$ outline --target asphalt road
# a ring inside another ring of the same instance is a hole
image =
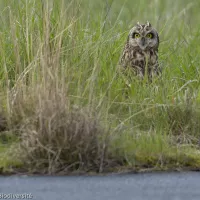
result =
[[[200,200],[200,172],[186,172],[178,173],[172,172],[174,173],[152,173],[134,174],[118,175],[96,176],[71,176],[55,177],[57,176],[49,177],[51,176],[41,177],[33,176],[31,177],[21,176],[0,177],[0,199],[26,199],[49,200],[122,200]]]

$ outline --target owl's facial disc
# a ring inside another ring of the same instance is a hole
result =
[[[159,44],[159,38],[157,32],[154,28],[151,27],[150,23],[149,23],[142,25],[138,24],[132,28],[129,34],[129,38],[128,41],[130,46],[134,47],[138,47],[142,50],[144,50],[148,49],[153,48],[157,49]]]

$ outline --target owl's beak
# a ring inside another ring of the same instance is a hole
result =
[[[145,42],[146,42],[144,37],[142,37],[140,43],[140,48],[143,50],[145,50],[146,47]]]

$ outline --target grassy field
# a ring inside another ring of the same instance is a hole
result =
[[[184,169],[195,170],[200,169],[200,152],[199,148],[200,134],[200,46],[200,4],[199,0],[179,0],[173,1],[143,0],[139,1],[129,0],[53,0],[46,1],[42,0],[0,0],[0,78],[1,96],[0,139],[0,168],[2,173],[10,173],[21,172],[32,173],[65,174],[73,172],[101,172],[135,170],[180,170]],[[138,22],[144,23],[148,20],[158,30],[160,37],[159,62],[163,70],[162,77],[149,84],[134,79],[129,89],[125,88],[124,79],[117,74],[118,62],[130,28]]]

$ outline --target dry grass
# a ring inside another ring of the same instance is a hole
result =
[[[107,148],[109,144],[108,131],[103,128],[97,115],[92,108],[82,108],[78,106],[71,105],[66,92],[61,91],[52,87],[45,86],[45,90],[42,86],[37,85],[37,89],[24,91],[21,96],[22,91],[18,93],[14,100],[11,107],[13,118],[19,120],[10,120],[14,123],[13,125],[20,136],[21,140],[20,145],[20,151],[22,152],[25,166],[27,167],[28,171],[52,174],[57,173],[67,173],[70,171],[96,171],[100,172],[111,163],[111,155],[108,155]]]
[[[20,80],[18,84],[9,91],[8,104],[9,112],[7,117],[8,119],[8,131],[3,134],[2,138],[6,138],[11,134],[13,138],[19,138],[18,142],[19,146],[13,143],[14,150],[12,154],[16,156],[16,166],[14,166],[14,170],[19,165],[23,170],[30,173],[65,174],[74,171],[80,172],[85,171],[103,172],[104,170],[118,165],[117,159],[113,157],[113,152],[108,151],[110,142],[109,130],[105,128],[101,122],[101,116],[95,110],[93,107],[81,106],[75,104],[70,99],[68,92],[68,87],[63,87],[60,83],[59,77],[51,72],[51,75],[44,73],[43,79],[43,83],[37,83],[31,87],[27,86],[23,84],[24,79]],[[2,117],[2,127],[5,126],[6,119]],[[52,71],[46,65],[45,70]],[[7,163],[10,163],[9,158]]]

